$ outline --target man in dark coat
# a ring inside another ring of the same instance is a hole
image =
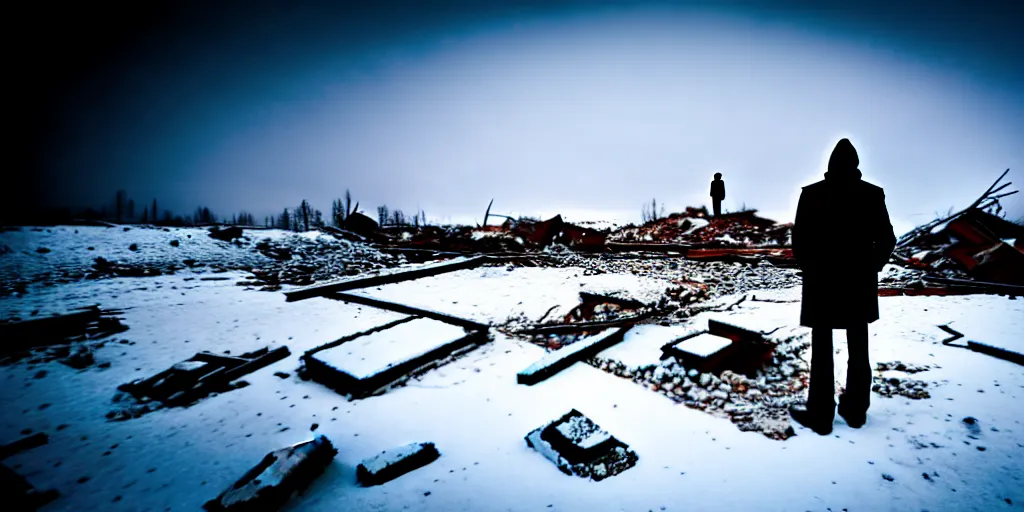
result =
[[[835,413],[832,329],[846,329],[849,351],[847,383],[839,402],[839,413],[851,427],[858,428],[865,423],[870,400],[871,370],[868,355],[868,324],[878,319],[877,274],[888,261],[896,242],[886,207],[883,189],[861,180],[857,152],[848,139],[841,139],[832,152],[824,180],[803,188],[792,233],[793,253],[803,274],[803,289],[800,324],[812,328],[812,355],[809,391],[806,407],[793,407],[790,412],[794,420],[822,435],[830,434]]]
[[[721,215],[721,204],[725,197],[725,188],[721,173],[715,173],[714,178],[711,184],[710,195],[713,200],[713,210],[716,217]]]

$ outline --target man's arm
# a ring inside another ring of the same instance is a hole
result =
[[[897,242],[886,206],[884,192],[880,192],[875,225],[873,256],[876,272],[880,272],[886,263],[888,262]]]
[[[798,204],[797,212],[791,232],[792,242],[792,251],[798,265],[801,269],[806,270],[810,263],[808,241],[805,232],[809,225],[807,198],[802,191]]]

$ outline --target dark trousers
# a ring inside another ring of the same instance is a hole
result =
[[[721,214],[721,206],[722,200],[720,199],[713,199],[713,211],[715,216],[720,216]]]
[[[847,333],[849,353],[846,388],[840,399],[840,406],[846,415],[863,415],[870,405],[870,398],[872,375],[868,354],[868,332],[866,323],[846,329]],[[809,390],[807,405],[808,409],[821,417],[830,418],[834,417],[835,404],[834,400],[835,388],[832,329],[826,328],[812,328],[812,354]]]

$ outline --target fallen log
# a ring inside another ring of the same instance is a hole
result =
[[[488,256],[477,256],[469,258],[457,258],[435,264],[431,264],[409,269],[404,269],[372,276],[351,278],[320,284],[285,292],[286,300],[290,302],[324,295],[328,293],[385,285],[437,275],[450,272],[478,267],[488,261]]]

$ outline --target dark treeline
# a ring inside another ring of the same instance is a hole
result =
[[[110,202],[101,206],[75,209],[69,208],[54,208],[43,211],[23,211],[18,215],[0,219],[0,225],[46,225],[69,224],[84,222],[102,222],[118,224],[134,224],[183,227],[188,226],[234,225],[246,227],[276,228],[300,232],[321,229],[327,226],[344,228],[350,217],[357,214],[365,216],[349,190],[345,191],[344,197],[333,200],[329,214],[325,216],[322,211],[312,206],[308,200],[303,199],[298,206],[283,209],[278,215],[269,215],[258,221],[252,213],[245,211],[228,214],[219,214],[204,206],[196,207],[191,215],[178,214],[168,209],[160,210],[158,200],[152,199],[137,201],[122,190],[117,190]],[[377,207],[377,221],[380,226],[427,226],[426,213],[421,209],[410,217],[399,209],[391,210],[387,205]]]

